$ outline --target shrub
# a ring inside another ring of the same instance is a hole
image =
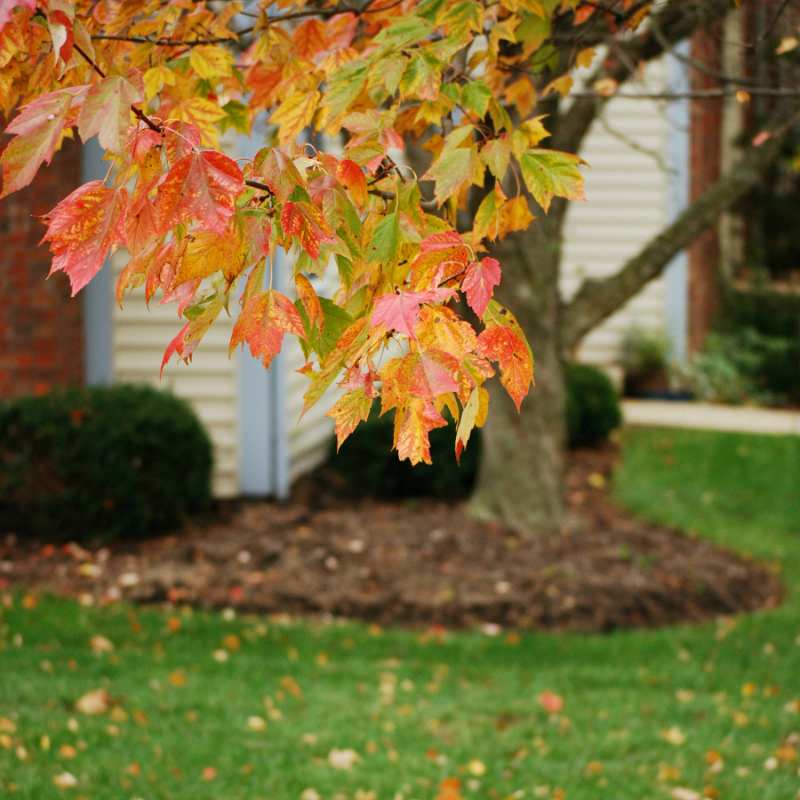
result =
[[[481,449],[480,429],[473,430],[468,446],[462,454],[460,467],[455,460],[453,426],[435,429],[430,433],[432,465],[422,464],[412,467],[408,461],[400,462],[392,449],[393,421],[390,414],[380,418],[374,408],[368,421],[359,425],[343,444],[337,454],[332,442],[330,465],[334,470],[370,495],[391,498],[430,496],[450,499],[467,496],[474,486]],[[566,370],[568,439],[570,447],[595,446],[622,422],[617,395],[608,377],[597,369],[584,365],[568,365]],[[535,392],[529,402],[536,402]]]
[[[622,417],[618,395],[607,375],[600,370],[590,366],[581,364],[567,364],[566,369],[568,443],[571,448],[582,447],[594,447],[606,438],[610,432],[621,424]]]
[[[689,383],[693,393],[698,399],[734,404],[752,402],[764,405],[782,405],[787,402],[800,403],[800,339],[766,335],[751,327],[745,327],[733,333],[711,333],[707,338],[704,351],[692,357],[689,367]]]
[[[52,391],[44,396],[7,401],[0,406],[0,508],[18,517],[28,531],[50,540],[88,542],[99,537],[106,540],[143,537],[175,527],[186,513],[200,512],[208,507],[212,454],[210,440],[188,404],[172,395],[147,387],[121,385],[108,388],[99,387]]]

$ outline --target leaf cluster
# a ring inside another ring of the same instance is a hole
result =
[[[532,356],[520,326],[492,297],[502,266],[486,252],[491,243],[532,224],[531,198],[546,212],[554,198],[583,198],[580,158],[539,146],[548,136],[542,117],[533,115],[539,96],[565,89],[565,82],[543,85],[536,75],[564,76],[574,64],[590,64],[593,54],[583,47],[565,65],[554,45],[554,19],[582,28],[593,14],[580,1],[371,0],[357,9],[328,1],[282,0],[249,6],[176,0],[134,0],[122,4],[76,0],[28,1],[4,5],[0,18],[0,108],[12,117],[6,132],[15,135],[2,154],[4,196],[27,185],[67,137],[97,138],[110,164],[107,179],[82,185],[43,217],[56,271],[66,272],[76,293],[92,279],[109,253],[123,246],[130,256],[119,280],[117,296],[141,287],[149,303],[160,292],[160,303],[173,302],[187,322],[164,353],[188,361],[216,319],[241,307],[230,346],[245,345],[268,367],[288,334],[298,338],[307,357],[306,410],[337,380],[344,394],[331,411],[341,443],[380,396],[382,412],[395,410],[395,444],[402,459],[429,461],[429,431],[444,424],[445,406],[457,422],[456,455],[486,417],[488,396],[483,384],[498,369],[518,408],[533,380]],[[249,136],[256,119],[268,119],[268,140],[254,158],[235,160],[221,150],[220,135],[230,128]],[[403,164],[404,141],[420,141],[433,157],[422,177]],[[282,253],[293,263],[293,298],[272,283],[273,262]],[[311,278],[336,269],[339,287],[333,297],[318,297]],[[476,192],[480,201],[472,230],[456,232],[456,217]],[[309,131],[328,136],[330,152],[301,142]],[[484,326],[477,331],[456,312],[462,299]],[[386,360],[387,347],[394,339],[404,355]],[[434,198],[425,199],[419,186],[432,180]]]

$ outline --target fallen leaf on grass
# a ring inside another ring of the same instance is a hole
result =
[[[90,638],[90,645],[95,655],[99,655],[105,652],[112,652],[115,648],[113,643],[106,637],[99,635],[95,635]]]
[[[65,772],[52,778],[52,782],[59,788],[63,789],[74,788],[78,783],[77,779],[72,774]]]
[[[181,670],[175,670],[169,677],[169,681],[173,686],[178,688],[186,686],[189,682],[189,680],[185,673]]]
[[[77,750],[72,746],[68,744],[63,744],[59,749],[59,755],[63,758],[69,759],[74,758],[77,754]]]
[[[328,761],[330,765],[337,769],[346,770],[350,770],[361,758],[357,752],[352,749],[341,749],[333,748],[328,755]]]
[[[267,729],[267,724],[265,720],[261,717],[257,716],[249,716],[247,722],[247,726],[249,730],[258,732],[263,731]]]
[[[558,713],[562,711],[564,703],[563,698],[548,690],[543,691],[538,698],[540,704],[544,710],[550,713]]]
[[[4,717],[0,717],[0,731],[8,733],[15,733],[17,729],[16,725],[13,721],[9,719]]]
[[[477,777],[483,776],[486,773],[487,769],[484,763],[478,759],[471,759],[467,766],[467,770],[473,775]]]
[[[684,744],[686,740],[686,735],[677,726],[673,726],[661,732],[661,736],[668,742],[676,746],[680,746]]]
[[[670,797],[674,800],[702,800],[702,795],[696,791],[688,788],[680,787],[675,787],[670,794]]]
[[[217,773],[216,769],[212,767],[206,767],[202,770],[201,777],[205,781],[212,780],[216,777]]]
[[[293,697],[298,698],[302,697],[302,691],[299,686],[293,678],[287,675],[286,677],[282,678],[280,682],[281,687],[290,693]]]
[[[112,699],[106,690],[102,689],[97,689],[88,692],[76,701],[75,706],[75,711],[88,715],[97,715],[106,713],[109,709],[112,703]]]

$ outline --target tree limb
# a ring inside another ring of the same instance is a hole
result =
[[[778,133],[759,146],[749,146],[738,162],[714,186],[695,201],[670,225],[665,228],[615,274],[603,279],[587,279],[570,303],[565,306],[562,314],[561,345],[565,351],[574,348],[587,333],[616,311],[651,280],[659,275],[676,254],[688,246],[695,237],[715,222],[717,218],[758,182],[764,172],[777,157],[786,134],[787,126],[783,125]]]
[[[663,11],[659,12],[658,24],[661,43],[650,31],[622,42],[620,55],[611,54],[587,82],[589,86],[601,78],[611,78],[621,85],[633,75],[631,67],[641,61],[650,61],[664,53],[664,42],[673,45],[686,38],[711,21],[722,18],[735,7],[732,0],[689,0],[685,2],[671,0]],[[598,111],[610,98],[585,95],[577,98],[569,110],[560,115],[549,144],[552,148],[572,153],[577,153]]]

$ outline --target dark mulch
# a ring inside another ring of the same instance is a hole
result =
[[[526,540],[498,526],[477,524],[466,517],[464,504],[427,500],[393,503],[362,497],[324,469],[300,481],[289,504],[251,503],[234,506],[209,525],[189,527],[183,533],[136,544],[121,544],[89,551],[73,546],[54,548],[8,536],[0,547],[0,585],[91,597],[101,603],[121,597],[133,601],[189,603],[204,607],[233,606],[247,611],[334,614],[386,624],[468,627],[486,623],[523,628],[599,631],[701,620],[777,605],[783,592],[777,578],[763,567],[716,546],[673,530],[637,521],[620,512],[607,498],[605,491],[617,454],[611,444],[597,450],[571,453],[567,488],[574,521],[561,535]]]

